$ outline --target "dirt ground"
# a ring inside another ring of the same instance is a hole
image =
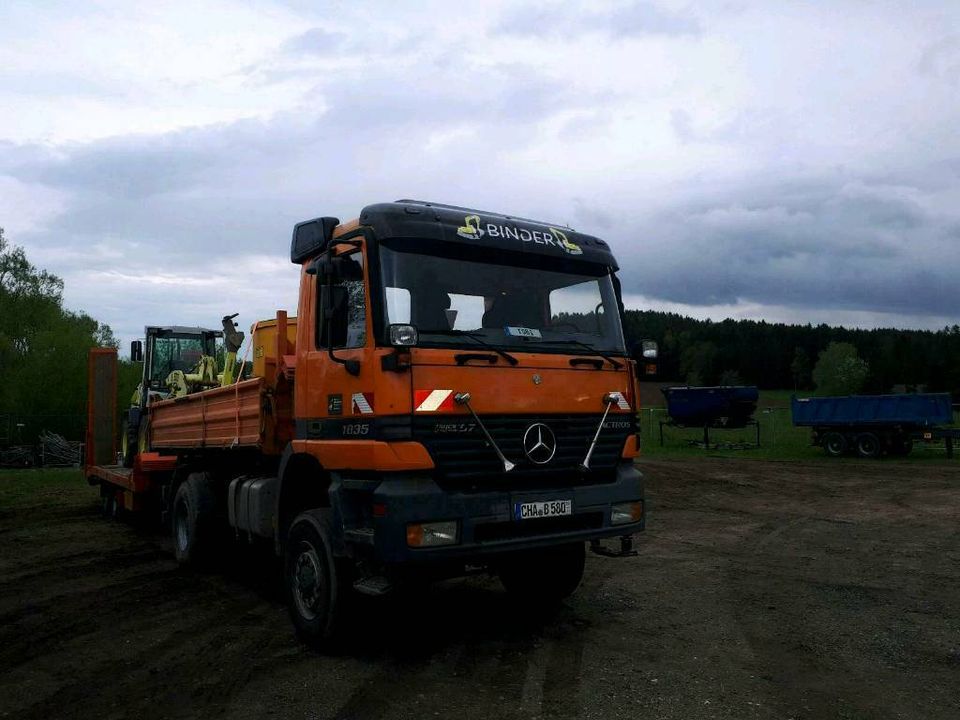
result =
[[[94,489],[0,509],[0,718],[387,718],[818,718],[958,718],[960,705],[960,466],[885,461],[800,463],[705,459],[642,462],[648,481],[649,528],[638,543],[639,556],[623,560],[590,556],[581,589],[554,614],[519,614],[494,580],[478,578],[442,583],[419,597],[363,603],[349,652],[333,657],[317,655],[296,643],[277,592],[273,564],[250,552],[215,574],[179,571],[169,554],[169,541],[152,531],[98,517]]]

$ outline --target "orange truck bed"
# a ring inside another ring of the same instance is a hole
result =
[[[215,388],[181,397],[153,403],[150,407],[150,443],[153,448],[175,449],[204,448],[263,447],[265,439],[266,422],[263,415],[264,399],[264,378],[256,377],[225,387]]]

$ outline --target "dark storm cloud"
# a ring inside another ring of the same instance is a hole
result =
[[[421,155],[435,134],[484,124],[490,126],[479,141],[502,152],[523,148],[538,124],[558,111],[596,103],[600,94],[576,93],[559,82],[533,74],[520,64],[471,71],[472,83],[455,82],[467,71],[454,61],[413,73],[395,73],[359,84],[351,74],[316,87],[308,96],[317,98],[319,107],[278,114],[268,121],[250,120],[154,135],[120,137],[57,147],[0,145],[0,175],[70,194],[70,205],[41,230],[20,239],[43,246],[110,239],[139,244],[141,261],[154,254],[159,267],[175,267],[186,258],[209,254],[211,244],[228,245],[236,252],[281,252],[291,224],[307,215],[334,212],[355,213],[363,203],[412,193],[448,171],[456,173],[476,163],[476,140],[456,144],[425,168]]]
[[[742,302],[812,308],[826,308],[948,317],[960,304],[960,285],[955,281],[960,252],[955,236],[957,219],[926,209],[915,192],[907,190],[909,177],[900,186],[872,185],[851,177],[830,177],[790,182],[774,179],[719,192],[708,201],[694,200],[659,213],[636,228],[643,255],[623,262],[625,282],[631,291],[667,301],[700,306],[737,304]]]
[[[696,18],[688,14],[667,10],[652,2],[641,1],[628,3],[603,11],[593,11],[579,16],[558,11],[558,6],[526,5],[509,14],[498,24],[496,31],[501,33],[551,35],[572,39],[587,33],[599,33],[613,37],[648,36],[652,35],[677,36],[701,34],[701,27]]]

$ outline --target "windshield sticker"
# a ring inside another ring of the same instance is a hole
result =
[[[540,330],[532,328],[507,326],[503,329],[507,335],[517,337],[524,337],[542,339],[542,335]]]
[[[491,238],[498,238],[513,239],[518,241],[557,248],[571,255],[583,255],[582,248],[570,240],[564,231],[551,227],[546,230],[531,230],[514,226],[486,223],[486,229],[481,229],[481,221],[479,215],[469,215],[464,217],[464,225],[457,229],[457,235],[466,239],[478,240],[485,235]]]

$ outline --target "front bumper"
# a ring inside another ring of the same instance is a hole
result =
[[[524,491],[452,492],[441,489],[430,476],[407,476],[393,477],[380,483],[373,493],[373,502],[385,509],[384,515],[374,520],[373,546],[377,559],[385,563],[426,563],[451,560],[467,562],[479,561],[499,553],[573,542],[627,535],[644,529],[644,516],[639,522],[617,525],[610,525],[610,509],[613,504],[643,499],[642,474],[630,463],[622,463],[617,470],[615,480],[610,483]],[[412,548],[407,545],[406,530],[409,523],[442,521],[455,520],[459,525],[459,542],[454,545],[426,548]],[[545,500],[572,500],[572,515],[555,518],[516,521],[512,514],[515,503]]]

